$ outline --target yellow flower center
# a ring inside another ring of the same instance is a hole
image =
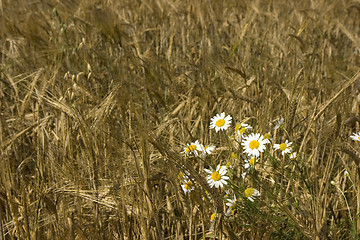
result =
[[[191,190],[193,184],[190,180],[189,182],[187,182],[184,186],[185,189],[187,190]]]
[[[249,147],[252,149],[257,149],[259,146],[259,142],[257,140],[253,140],[249,143]]]
[[[239,131],[240,135],[244,134],[246,130],[246,128],[241,126],[241,124],[237,124],[235,127],[235,131]]]
[[[189,145],[186,149],[186,153],[189,153],[196,150],[197,149],[196,145]]]
[[[279,149],[282,151],[285,151],[287,147],[286,143],[282,143],[279,145]]]
[[[265,135],[264,133],[263,139],[268,139],[272,136],[271,135],[270,133],[266,133]]]
[[[213,213],[210,218],[211,221],[214,221],[216,217],[216,213]]]
[[[215,181],[219,181],[221,177],[221,175],[216,171],[215,171],[211,174],[211,178]]]
[[[247,188],[244,192],[245,197],[249,198],[250,197],[253,195],[254,191],[254,189],[252,188]]]
[[[360,140],[360,135],[358,138],[359,142]]]
[[[245,128],[241,128],[239,131],[242,136],[243,132],[244,134],[246,130]]]
[[[254,166],[256,162],[256,159],[255,158],[251,158],[250,163],[251,166]]]
[[[220,119],[216,122],[216,126],[218,127],[222,127],[225,123],[225,120],[224,119]]]

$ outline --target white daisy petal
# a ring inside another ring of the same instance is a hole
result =
[[[225,175],[227,171],[226,166],[217,165],[215,172],[212,168],[208,169],[204,169],[206,173],[208,173],[207,179],[208,183],[211,188],[214,186],[217,188],[222,187],[227,184],[227,179],[228,181],[229,177]]]
[[[196,141],[189,144],[187,144],[187,145],[184,149],[182,153],[186,156],[189,156],[193,154],[193,155],[197,156],[203,151],[203,147],[197,139]]]
[[[355,131],[350,137],[352,140],[356,141],[360,141],[360,132],[356,133]]]
[[[258,133],[253,133],[248,136],[243,138],[243,140],[241,144],[244,148],[244,151],[247,155],[255,157],[259,157],[261,151],[262,153],[266,148],[265,143],[269,142],[268,141],[267,139],[265,140],[263,140],[263,136]]]
[[[284,118],[281,118],[276,124],[274,128],[275,130],[278,129],[282,124],[283,126],[284,120]]]
[[[252,188],[247,188],[244,192],[245,197],[249,200],[253,202],[254,201],[254,197],[256,197],[260,196],[260,192],[256,189]]]
[[[220,175],[225,175],[227,171],[226,166],[223,166],[222,168],[218,170]]]
[[[274,149],[276,150],[280,150],[282,154],[283,155],[287,153],[291,153],[292,149],[291,147],[292,143],[293,142],[289,142],[287,139],[284,143],[278,144],[274,144]]]
[[[224,175],[223,174],[222,179],[227,180],[229,179],[229,177]],[[225,180],[225,182],[226,182],[226,181]]]
[[[240,137],[248,131],[252,129],[252,127],[250,125],[243,123],[239,124],[238,123],[235,127],[235,130],[236,136]]]
[[[182,173],[181,171],[179,175],[179,180],[184,183],[181,186],[181,187],[183,190],[185,194],[190,193],[194,188],[194,183],[195,183],[189,176],[189,174],[186,170],[184,175],[183,171]]]
[[[250,158],[243,160],[245,161],[244,168],[246,170],[250,170],[250,168],[252,168],[256,169],[255,165],[257,161],[256,157],[248,157]]]
[[[225,117],[225,113],[223,111],[221,114],[217,114],[217,115],[211,118],[210,126],[210,129],[212,129],[214,128],[217,133],[220,130],[225,130],[229,127],[231,123],[232,117],[229,115]]]
[[[226,206],[231,207],[229,208],[233,207],[237,200],[235,194],[232,199],[227,199],[227,201]]]
[[[182,188],[185,194],[189,193],[194,189],[193,182],[191,181],[186,182],[185,184],[181,185]]]
[[[296,152],[292,152],[289,156],[290,159],[295,159],[297,155],[297,153]]]
[[[202,150],[203,150],[200,156],[202,158],[207,157],[205,156],[209,155],[214,151],[215,147],[216,146],[210,145],[205,145],[207,146],[202,146]]]

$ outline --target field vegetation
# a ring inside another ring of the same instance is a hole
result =
[[[360,130],[360,2],[355,0],[305,0],[301,1],[271,0],[120,0],[49,0],[45,1],[1,0],[0,6],[0,239],[241,239],[360,239],[360,142],[349,137]],[[251,126],[247,131],[270,137],[265,149],[250,167],[242,140],[246,139],[236,134],[235,127],[242,123]],[[210,187],[206,168],[216,170],[217,165],[226,166],[226,183],[221,187]],[[210,129],[212,117],[223,112],[231,117],[230,126],[224,130]],[[205,145],[212,145],[216,148],[206,156],[193,154],[196,140]],[[273,144],[292,142],[291,149],[297,155],[282,154]],[[233,207],[226,205],[234,197]]]

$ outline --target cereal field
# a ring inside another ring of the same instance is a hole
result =
[[[104,239],[174,239],[178,240],[217,239],[360,239],[360,2],[356,0],[182,0],[0,0],[0,240],[65,239],[91,240]]]

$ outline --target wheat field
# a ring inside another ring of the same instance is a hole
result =
[[[360,132],[360,2],[356,0],[308,0],[300,1],[270,0],[131,0],[38,0],[0,0],[0,219],[0,239],[145,239],[360,239],[360,142],[349,137]],[[248,168],[242,142],[245,138],[234,135],[234,128],[242,123],[250,125],[249,131],[270,136],[266,149],[260,154],[255,166]],[[217,178],[205,171],[218,165],[226,166],[228,180],[219,188],[209,186],[209,180]],[[233,118],[228,129],[218,131],[211,128],[211,118],[223,112]],[[195,154],[196,141],[216,147],[206,158]],[[296,158],[280,153],[274,144],[290,141]],[[234,196],[234,204],[228,209],[229,195]]]

